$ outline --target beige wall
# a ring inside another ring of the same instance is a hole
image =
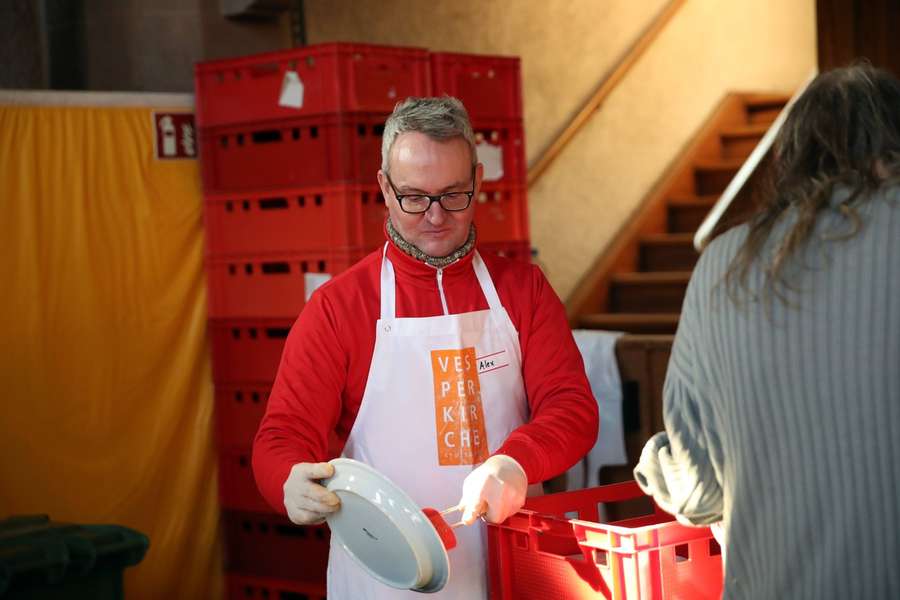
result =
[[[546,272],[560,296],[567,297],[586,270],[724,94],[730,91],[791,91],[815,66],[815,25],[814,0],[688,0],[657,41],[559,159],[530,192],[532,239]],[[340,40],[428,47],[433,50],[518,55],[522,57],[527,153],[530,164],[589,96],[602,76],[665,4],[665,0],[560,0],[539,2],[535,0],[305,0],[309,43]]]
[[[559,131],[565,121],[590,97],[601,75],[612,66],[623,49],[629,45],[666,0],[394,0],[305,0],[308,42],[348,41],[424,47],[433,50],[521,56],[526,133],[526,150],[529,163],[534,160]]]

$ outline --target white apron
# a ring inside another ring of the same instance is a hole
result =
[[[521,353],[517,332],[502,304],[480,255],[476,252],[471,263],[490,309],[449,316],[441,285],[442,269],[435,269],[445,315],[420,318],[395,318],[395,282],[392,264],[384,254],[381,269],[381,309],[370,370],[360,410],[345,446],[344,456],[368,463],[396,483],[420,506],[442,509],[456,505],[460,498],[464,478],[504,442],[513,430],[527,421],[528,407],[521,372]],[[450,576],[446,587],[431,597],[450,600],[478,600],[487,598],[487,561],[485,525],[479,520],[473,526],[454,529],[459,545],[450,552]],[[330,552],[327,583],[329,600],[367,600],[423,597],[419,593],[387,587],[360,568],[334,540]],[[455,513],[449,517],[452,523],[462,515]]]

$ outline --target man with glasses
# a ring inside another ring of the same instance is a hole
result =
[[[388,208],[385,246],[318,289],[293,326],[254,446],[253,465],[259,488],[268,501],[298,524],[318,523],[340,507],[338,498],[317,482],[334,474],[326,460],[342,447],[345,456],[366,462],[398,484],[419,506],[459,507],[465,527],[456,529],[459,546],[450,555],[452,577],[438,597],[470,600],[487,597],[484,520],[499,523],[521,508],[529,488],[566,471],[595,444],[598,426],[597,409],[561,303],[537,266],[477,252],[473,198],[481,187],[483,167],[476,158],[474,137],[465,108],[454,98],[411,98],[398,104],[384,127],[381,170],[376,174]],[[331,545],[327,594],[334,599],[395,598],[402,594],[364,573],[338,544]]]

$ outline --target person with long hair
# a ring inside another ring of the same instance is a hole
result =
[[[664,386],[665,431],[655,435],[646,445],[634,475],[644,490],[681,522],[697,525],[720,524],[724,540],[724,598],[900,598],[900,224],[900,82],[885,71],[861,64],[820,74],[794,104],[777,139],[768,190],[751,220],[718,237],[703,251],[688,288]]]

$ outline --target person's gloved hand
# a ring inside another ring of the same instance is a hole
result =
[[[483,515],[488,522],[500,523],[520,509],[525,502],[528,484],[526,474],[517,461],[506,455],[495,455],[490,457],[467,476],[463,483],[462,496],[458,506],[463,512],[462,522],[469,526],[478,518]]]
[[[294,523],[300,525],[309,525],[322,523],[327,515],[337,511],[340,507],[340,501],[338,496],[321,485],[316,480],[333,476],[335,468],[329,462],[321,463],[299,463],[294,465],[283,487],[284,491],[284,502],[289,519]]]
[[[713,536],[716,541],[724,551],[725,545],[725,533],[722,521],[711,524],[710,527]]]

